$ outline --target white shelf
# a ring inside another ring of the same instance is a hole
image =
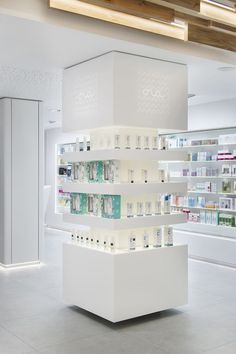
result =
[[[170,176],[170,178],[180,178],[184,179],[189,178],[193,179],[197,178],[202,179],[236,179],[236,176],[225,176],[219,175],[221,176]]]
[[[169,161],[169,162],[174,161],[183,161],[187,160],[187,152],[183,151],[159,150],[130,150],[122,149],[118,150],[112,149],[110,150],[103,150],[76,152],[67,153],[63,154],[63,160],[70,162],[96,161],[109,160],[132,160],[137,161],[146,160]]]
[[[214,211],[221,211],[225,212],[236,213],[236,210],[232,209],[216,208],[199,207],[195,207],[183,206],[177,206],[171,205],[172,208],[187,209],[197,209],[201,210]]]
[[[183,305],[187,302],[188,269],[187,260],[188,255],[187,246],[183,245],[136,251],[126,252],[105,252],[87,247],[79,247],[74,244],[69,243],[63,245],[63,297],[65,302],[69,304],[73,304],[104,318],[112,322],[116,322]]]
[[[64,192],[85,193],[103,194],[120,195],[135,195],[145,193],[176,193],[178,192],[187,194],[187,183],[178,182],[158,183],[123,183],[119,184],[105,183],[78,183],[72,182],[70,183],[64,183],[62,187]]]
[[[147,227],[151,227],[165,225],[171,225],[186,222],[187,218],[184,213],[176,213],[160,215],[145,216],[139,217],[135,217],[116,219],[110,219],[87,215],[81,215],[68,213],[63,215],[63,221],[73,224],[85,225],[89,225],[91,227],[108,229],[113,230],[119,230],[136,228]]]

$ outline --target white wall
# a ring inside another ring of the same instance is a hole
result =
[[[227,127],[231,127],[236,126],[236,97],[235,99],[225,100],[221,101],[189,106],[188,130],[209,129]]]
[[[56,152],[55,148],[56,144],[60,144],[65,143],[74,142],[76,138],[74,134],[63,133],[61,128],[56,128],[54,129],[49,129],[45,131],[45,184],[50,185],[51,187],[51,193],[49,198],[49,202],[46,215],[46,224],[50,227],[60,228],[64,229],[68,229],[71,227],[67,224],[63,223],[61,214],[55,214],[55,194],[56,172]]]

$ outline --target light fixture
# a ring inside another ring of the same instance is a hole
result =
[[[56,120],[49,120],[49,122],[48,120],[49,124],[53,124],[56,123]]]
[[[217,70],[224,72],[230,72],[236,70],[236,67],[229,67],[225,66],[227,67],[218,67]]]
[[[188,94],[188,99],[192,98],[196,96],[196,94],[190,94],[192,93]]]
[[[61,109],[51,108],[47,109],[52,113],[57,113],[61,112]]]
[[[232,2],[228,1],[227,2],[221,1],[223,2],[212,0],[201,0],[200,13],[200,14],[223,23],[235,26],[236,22],[236,11],[235,7]]]
[[[113,23],[133,28],[166,36],[182,40],[187,40],[187,25],[180,26],[175,23],[168,23],[157,20],[153,18],[148,19],[132,15],[103,7],[95,5],[85,2],[77,0],[49,0],[49,6],[53,8],[94,18]]]

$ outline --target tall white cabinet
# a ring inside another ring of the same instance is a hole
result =
[[[40,261],[42,253],[43,227],[43,125],[41,117],[41,107],[42,103],[38,101],[9,98],[0,98],[0,161],[1,165],[0,172],[0,262],[2,266],[8,267],[16,265],[37,263]]]

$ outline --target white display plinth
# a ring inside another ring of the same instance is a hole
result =
[[[133,251],[122,251],[110,252],[78,245],[75,243],[71,243],[63,245],[63,293],[64,301],[68,304],[73,304],[104,318],[112,322],[116,322],[180,306],[187,303],[188,268],[187,264],[187,246],[183,245],[179,245],[171,247],[151,248],[147,250],[142,249]]]

